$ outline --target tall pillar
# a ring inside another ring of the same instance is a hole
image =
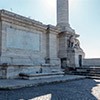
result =
[[[57,26],[62,27],[60,28],[65,28],[69,26],[69,7],[68,0],[57,0]]]
[[[61,64],[62,68],[63,68],[67,66],[72,67],[79,67],[79,65],[82,65],[82,58],[84,57],[84,53],[82,49],[80,48],[77,37],[80,35],[75,34],[75,30],[74,30],[70,27],[69,20],[69,3],[68,1],[70,0],[57,0],[57,27],[58,27],[60,31],[59,38],[59,55],[58,53],[60,60],[61,58]],[[68,45],[70,44],[73,46]],[[72,41],[73,38],[73,43]]]

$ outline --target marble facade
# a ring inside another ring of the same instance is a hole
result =
[[[45,25],[42,23],[25,17],[5,10],[0,10],[0,77],[3,78],[18,78],[20,73],[25,72],[39,73],[39,72],[42,67],[42,73],[51,73],[56,71],[57,72],[61,71],[61,68],[72,67],[81,67],[82,65],[82,61],[84,57],[84,53],[80,46],[79,40],[77,38],[80,36],[75,33],[75,31],[70,26],[69,22],[68,6],[68,0],[58,0],[57,3],[57,26],[49,25]],[[66,3],[67,4],[63,6],[64,3]],[[66,11],[66,15],[65,13]]]
[[[1,47],[0,52],[1,56],[0,57],[0,63],[1,67],[0,68],[6,71],[5,73],[5,74],[9,74],[5,76],[3,74],[4,73],[1,69],[0,74],[2,78],[2,75],[4,76],[3,77],[12,78],[11,76],[16,77],[21,72],[31,72],[33,71],[34,73],[38,72],[41,66],[44,66],[43,71],[46,72],[50,71],[54,69],[59,70],[60,70],[60,60],[58,57],[59,45],[59,41],[58,37],[59,31],[55,26],[47,25],[45,25],[37,21],[33,20],[27,18],[16,14],[5,10],[1,10],[0,13],[0,24],[1,22],[0,31],[0,38],[1,36],[0,47]],[[3,69],[4,65],[6,67]],[[56,67],[54,68],[52,69],[52,67]],[[47,67],[49,66],[50,68]],[[50,69],[51,67],[51,70]]]

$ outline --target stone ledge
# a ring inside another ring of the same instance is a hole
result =
[[[42,67],[56,67],[60,65],[57,64],[41,64]]]
[[[12,80],[6,80],[8,79],[4,80],[0,80],[0,89],[5,90],[9,90],[21,88],[34,86],[34,87],[43,85],[47,84],[58,83],[69,81],[72,81],[81,79],[85,79],[87,77],[85,76],[71,75],[66,75],[62,77],[56,77],[43,79],[33,80],[26,80],[18,79],[14,80],[16,79]]]
[[[64,72],[54,72],[52,73],[36,73],[38,74],[34,73],[20,73],[19,76],[20,78],[25,79],[39,79],[46,78],[59,77],[63,76]]]
[[[15,13],[2,9],[1,11],[0,9],[1,19],[3,21],[4,21],[15,24],[20,26],[20,25],[25,27],[26,26],[32,26],[37,27],[41,29],[46,30],[47,29],[47,25],[46,25],[41,22],[37,21],[33,19],[31,19],[27,17],[25,17],[21,15]]]
[[[49,75],[47,76],[52,75],[57,75],[64,74],[64,72],[58,72],[54,73],[40,73],[36,74],[32,73],[21,73],[18,75],[23,76],[44,76]]]

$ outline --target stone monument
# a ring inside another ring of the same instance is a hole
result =
[[[68,0],[57,0],[57,26],[50,25],[46,25],[42,23],[32,19],[30,19],[20,15],[4,10],[0,10],[0,78],[18,78],[22,76],[23,75],[25,75],[31,78],[31,79],[47,77],[58,77],[63,75],[61,68],[72,67],[81,67],[82,65],[82,60],[84,57],[84,53],[80,46],[80,41],[76,38],[80,36],[74,33],[76,32],[70,27],[69,20],[69,13]]]
[[[59,27],[61,32],[59,34],[59,57],[61,60],[62,67],[67,67],[65,66],[74,67],[82,67],[82,63],[83,63],[82,61],[84,57],[84,53],[80,46],[80,43],[78,39],[76,39],[80,36],[74,32],[76,31],[74,30],[70,27],[69,20],[69,5],[68,1],[70,0],[57,0],[57,27]]]

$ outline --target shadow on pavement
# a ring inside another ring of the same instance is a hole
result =
[[[35,87],[25,88],[13,90],[0,90],[0,100],[96,100],[100,99],[98,96],[99,94],[100,96],[100,93],[98,89],[100,89],[100,85],[97,84],[100,84],[100,80],[88,79],[82,79],[84,80],[68,81],[70,82],[52,84],[41,86]]]

